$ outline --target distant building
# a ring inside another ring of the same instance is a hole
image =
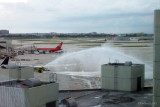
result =
[[[9,34],[9,30],[0,30],[0,34]]]
[[[119,36],[123,36],[123,37],[127,35],[125,34],[119,34]]]
[[[112,39],[115,41],[130,41],[129,37],[119,36],[117,36]]]
[[[57,32],[50,32],[50,34],[57,34]]]
[[[90,34],[96,35],[98,33],[96,32],[91,32]]]
[[[12,47],[12,41],[10,40],[0,40],[0,52],[11,52],[13,50]]]

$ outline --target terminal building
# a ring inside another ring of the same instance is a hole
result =
[[[9,34],[9,30],[0,30],[0,34]]]

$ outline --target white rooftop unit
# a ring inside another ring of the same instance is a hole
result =
[[[36,79],[31,78],[31,79],[19,81],[13,80],[12,81],[0,82],[0,107],[58,107],[58,98],[59,94],[58,83],[46,82],[41,82],[40,80],[38,84],[37,82],[39,81]],[[25,81],[27,81],[27,84],[25,84]],[[32,86],[28,84],[33,84]]]
[[[34,76],[34,72],[33,67],[22,66],[20,67],[14,67],[7,69],[0,68],[0,75],[1,73],[0,77],[0,81],[7,81],[11,80],[24,79],[33,78]]]
[[[136,91],[141,90],[144,86],[144,65],[142,64],[132,64],[131,62],[128,62],[124,63],[113,63],[105,64],[101,66],[101,75],[102,81],[101,79],[102,85],[102,89],[116,90],[123,91]]]
[[[34,77],[34,72],[33,67],[19,66],[9,66],[11,67],[6,67],[10,69],[6,69],[0,68],[0,107],[58,107],[59,86],[59,84],[54,82],[54,78],[52,77],[50,77],[50,82],[48,82],[40,81],[40,80],[36,78],[32,78]]]

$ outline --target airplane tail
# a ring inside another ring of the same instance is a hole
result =
[[[4,60],[1,65],[8,65],[9,60],[9,56],[7,56]]]
[[[61,49],[63,42],[62,42],[55,48],[57,49]]]

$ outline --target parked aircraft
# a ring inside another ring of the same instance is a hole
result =
[[[9,62],[9,58],[11,57],[7,56],[6,57],[3,62],[2,62],[0,66],[2,67],[0,68],[6,69],[10,69],[19,68],[21,66],[17,64],[8,65],[10,64],[8,64]]]
[[[55,48],[37,48],[37,51],[41,52],[39,51],[41,51],[45,53],[46,51],[53,52],[59,51],[63,49],[61,49],[63,42],[62,42]]]
[[[12,69],[19,68],[22,66],[18,65],[20,63],[12,64],[13,65],[9,64],[9,58],[11,57],[7,56],[6,57],[3,62],[2,62],[0,66],[1,66],[2,69]],[[34,66],[34,71],[39,71],[37,72],[42,73],[44,71],[49,71],[46,67],[40,66]]]

